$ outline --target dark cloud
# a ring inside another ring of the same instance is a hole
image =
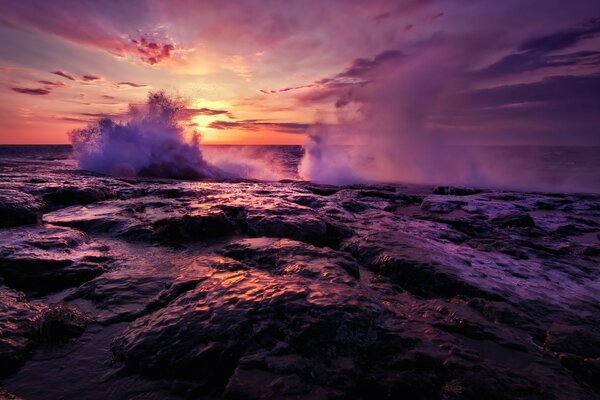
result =
[[[596,17],[577,27],[565,30],[562,30],[552,34],[540,37],[534,38],[525,42],[519,47],[519,51],[548,53],[552,51],[561,50],[572,46],[584,39],[591,38],[599,34],[600,32],[600,17]]]
[[[574,28],[559,31],[555,33],[527,40],[514,52],[485,68],[475,72],[474,76],[479,78],[494,77],[500,77],[505,75],[514,74],[543,69],[576,66],[593,66],[600,65],[600,51],[580,51],[563,54],[551,54],[557,51],[568,49],[582,41],[600,35],[600,18],[596,18]]]
[[[73,122],[82,123],[91,123],[95,121],[92,119],[88,119],[73,117],[59,117],[57,118],[63,121]]]
[[[18,93],[33,95],[46,95],[51,93],[51,91],[47,89],[43,88],[34,88],[36,89],[29,88],[13,87],[10,89]]]
[[[63,77],[67,79],[72,80],[74,81],[75,79],[74,77],[62,71],[58,70],[59,71],[54,71],[50,73]]]
[[[234,129],[249,130],[270,129],[281,132],[290,133],[305,133],[310,126],[309,124],[286,122],[272,122],[257,120],[240,120],[238,121],[215,121],[210,124],[209,127],[214,129],[225,130]]]
[[[126,118],[128,116],[124,113],[94,113],[90,112],[88,113],[84,113],[78,114],[83,117],[88,117],[93,120],[95,120],[103,118],[108,118],[113,120],[117,120]]]
[[[314,82],[313,84],[309,84],[296,86],[292,87],[287,87],[282,89],[272,90],[266,90],[260,89],[259,92],[266,94],[272,94],[284,92],[306,88],[310,88],[315,86]]]
[[[275,90],[258,90],[266,94],[278,93],[307,88],[315,89],[296,98],[303,102],[317,102],[329,99],[340,95],[348,97],[348,91],[354,86],[360,86],[364,85],[377,69],[387,63],[402,60],[406,57],[401,51],[391,49],[379,53],[372,58],[361,58],[355,59],[347,69],[340,73],[330,78],[324,78],[309,84]],[[336,104],[337,107],[347,104],[346,100],[340,99]]]
[[[347,70],[337,75],[336,78],[353,77],[361,77],[388,61],[397,60],[403,57],[403,53],[397,50],[387,50],[378,54],[371,59],[360,58],[355,60]]]
[[[108,95],[102,95],[101,97],[105,99],[113,100],[117,98],[116,97]]]
[[[536,53],[520,53],[512,54],[491,65],[483,70],[477,72],[474,76],[485,77],[497,77],[511,74],[515,74],[542,69],[575,66],[588,66],[600,65],[600,51],[580,51],[571,53],[556,55],[548,55]]]
[[[122,81],[124,82],[118,82],[117,86],[118,85],[123,85],[137,88],[146,87],[148,86],[144,84],[140,84],[132,82],[126,81]]]
[[[466,93],[470,105],[477,108],[500,107],[518,104],[522,106],[531,103],[555,103],[564,105],[569,102],[574,103],[586,104],[593,109],[600,110],[600,74],[584,76],[556,76],[548,77],[536,82],[512,85],[503,85],[497,87],[477,90]]]
[[[147,35],[137,39],[131,39],[131,43],[134,44],[140,58],[145,62],[152,65],[157,64],[165,60],[171,59],[172,53],[175,49],[175,46],[170,43],[159,43],[156,38]]]
[[[381,13],[377,14],[373,19],[378,22],[390,19],[396,17],[403,17],[407,15],[421,10],[426,9],[433,3],[433,0],[410,0],[400,2],[393,8],[388,11]]]
[[[97,76],[91,75],[85,75],[82,77],[83,81],[87,82],[99,80],[102,78]]]
[[[600,74],[596,75],[580,76],[569,75],[548,77],[536,82],[500,86],[464,92],[453,99],[453,105],[440,114],[433,116],[431,121],[445,131],[458,133],[475,132],[483,138],[488,137],[501,138],[508,141],[541,140],[547,143],[562,143],[567,135],[571,143],[594,143],[600,146],[600,137],[596,128],[600,125]]]
[[[207,115],[211,116],[220,115],[226,115],[230,117],[231,117],[231,113],[229,111],[225,110],[221,110],[206,108],[188,108],[184,111],[189,114],[192,115]]]
[[[48,86],[53,87],[60,87],[65,86],[65,84],[59,81],[53,81],[43,80],[39,80],[38,83]]]

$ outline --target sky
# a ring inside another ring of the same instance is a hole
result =
[[[181,123],[190,131],[200,131],[203,143],[280,144],[303,144],[315,129],[366,126],[353,121],[378,120],[368,128],[400,136],[409,131],[432,132],[447,143],[472,144],[600,145],[600,2],[596,0],[505,0],[501,1],[465,0],[335,0],[127,1],[1,0],[0,11],[0,144],[68,143],[68,133],[104,116],[125,121],[129,105],[143,103],[149,91],[163,90],[187,100]]]

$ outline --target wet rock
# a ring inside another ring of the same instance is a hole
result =
[[[346,210],[350,212],[355,213],[361,212],[366,210],[370,207],[369,206],[359,201],[348,200],[340,202],[340,206],[342,207]]]
[[[554,352],[565,367],[571,370],[587,383],[593,386],[596,390],[600,390],[600,332],[597,327],[583,326],[570,326],[555,324],[548,330],[544,345],[546,349]]]
[[[360,295],[344,285],[328,284],[329,290],[306,281],[290,278],[276,278],[262,271],[212,272],[193,289],[178,297],[164,308],[133,322],[122,335],[115,339],[112,348],[117,358],[123,360],[129,368],[147,375],[171,376],[201,382],[207,389],[224,390],[232,375],[258,370],[273,374],[267,385],[279,396],[298,390],[303,386],[298,381],[285,384],[280,377],[282,368],[289,370],[288,375],[295,373],[308,380],[302,391],[311,391],[313,386],[331,386],[329,378],[339,370],[333,365],[327,365],[333,357],[356,357],[377,338],[374,322],[380,318],[383,310]],[[235,383],[235,378],[228,393],[251,393],[254,382],[246,381]],[[319,374],[315,377],[310,376],[311,370]],[[313,365],[308,371],[306,365]]]
[[[279,275],[296,275],[316,279],[321,279],[335,283],[342,283],[350,285],[355,285],[359,276],[359,269],[355,261],[343,253],[319,248],[300,242],[286,239],[264,238],[252,238],[231,243],[224,248],[223,254],[239,261],[254,268],[265,269]]]
[[[432,193],[438,195],[462,196],[467,196],[480,193],[483,191],[481,190],[472,188],[462,187],[442,186],[438,186],[434,188]]]
[[[14,228],[0,231],[0,274],[4,279],[7,285],[18,290],[42,292],[49,292],[78,285],[99,275],[106,271],[111,260],[106,247],[89,239],[84,233],[68,228],[44,225],[24,228]]]
[[[21,398],[17,396],[12,394],[0,387],[0,399],[3,400],[22,400]]]
[[[79,229],[89,233],[107,233],[112,232],[119,234],[126,232],[135,231],[140,225],[138,221],[134,218],[135,209],[135,205],[118,201],[107,203],[99,203],[87,206],[72,206],[48,213],[44,215],[44,221],[47,223]]]
[[[567,368],[573,371],[578,377],[591,386],[597,391],[600,391],[600,358],[586,358],[567,353],[559,353],[558,357],[561,363]]]
[[[380,303],[356,288],[291,276],[277,276],[257,270],[217,271],[211,267],[198,266],[188,271],[192,283],[155,311],[133,322],[110,345],[115,357],[123,362],[130,372],[136,372],[148,377],[186,381],[193,393],[211,394],[233,399],[246,398],[396,398],[404,394],[416,399],[444,398],[443,394],[460,392],[471,398],[542,398],[553,393],[562,399],[568,393],[587,398],[574,382],[557,368],[558,362],[536,362],[533,347],[518,344],[526,338],[513,336],[509,329],[497,327],[459,305],[445,305],[440,299],[431,304],[406,299],[397,303],[400,308],[395,315],[393,304]],[[483,354],[496,354],[491,361],[483,361]]]
[[[550,327],[547,333],[546,339],[544,345],[547,350],[560,353],[567,353],[580,356],[587,358],[600,358],[600,330],[587,326],[570,326],[555,324]]]
[[[251,213],[246,219],[249,233],[255,236],[262,236],[284,238],[288,238],[314,244],[323,244],[329,241],[328,235],[327,224],[317,216],[309,213],[304,212],[297,215],[289,214],[263,214]]]
[[[75,301],[86,300],[91,302],[97,310],[95,314],[95,320],[103,324],[108,324],[132,320],[144,314],[147,306],[173,280],[170,276],[162,274],[149,274],[139,271],[127,269],[112,271],[87,282],[79,287],[64,299],[68,301]]]
[[[73,306],[60,304],[56,305],[49,305],[41,303],[31,303],[27,302],[24,294],[0,285],[0,376],[14,372],[22,363],[29,352],[35,345],[43,342],[50,343],[62,342],[80,335],[84,330],[90,319]]]
[[[46,204],[49,209],[54,209],[67,206],[78,205],[85,205],[117,197],[116,196],[115,192],[108,188],[102,186],[92,187],[61,186],[50,188],[47,193],[44,194],[43,198]]]
[[[66,304],[52,304],[44,311],[37,335],[39,341],[49,343],[62,343],[72,338],[80,336],[85,330],[91,319],[74,306]]]
[[[535,222],[533,218],[529,214],[523,213],[512,213],[507,215],[497,217],[492,220],[492,223],[505,227],[526,228],[535,227]]]
[[[458,201],[454,199],[446,197],[436,196],[427,196],[421,204],[421,209],[424,211],[443,214],[447,214],[460,208],[462,205],[467,204],[465,201]]]
[[[304,188],[310,192],[322,196],[330,196],[338,192],[340,189],[339,187],[331,185],[318,185],[312,184],[310,185],[305,185]]]
[[[24,294],[0,286],[0,376],[6,375],[18,368],[32,344],[30,338],[40,320],[43,307],[37,304],[31,304],[25,301]]]
[[[199,240],[223,236],[234,232],[238,227],[229,217],[224,211],[217,210],[199,212],[198,211],[187,214],[164,218],[154,221],[153,226],[156,234],[159,236],[169,240],[180,241]]]
[[[422,240],[400,232],[379,232],[372,235],[367,238],[359,237],[351,239],[345,243],[344,250],[350,252],[370,269],[377,273],[385,276],[404,289],[422,296],[439,296],[452,297],[460,294],[468,296],[487,297],[496,297],[461,278],[460,271],[469,269],[468,263],[450,252],[445,252],[428,246]]]
[[[143,197],[134,199],[99,203],[82,207],[77,206],[59,210],[45,215],[45,221],[53,224],[78,228],[90,233],[109,233],[126,239],[150,241],[157,241],[178,242],[202,240],[226,235],[235,232],[239,227],[237,223],[233,217],[237,216],[235,207],[218,206],[199,204],[191,204],[183,199],[164,199],[153,197]]]
[[[491,301],[479,298],[473,298],[468,301],[467,304],[481,312],[486,319],[494,323],[499,323],[513,326],[526,331],[535,339],[539,341],[543,341],[546,333],[543,327],[545,325],[540,321],[536,322],[533,316],[505,302]]]
[[[0,228],[7,227],[30,224],[36,224],[41,222],[43,208],[43,204],[31,195],[20,191],[7,189],[0,189]]]

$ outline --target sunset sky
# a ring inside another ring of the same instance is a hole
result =
[[[592,0],[415,1],[300,0],[296,1],[61,1],[1,0],[0,5],[0,143],[68,143],[67,132],[104,116],[125,120],[128,104],[142,103],[149,90],[162,90],[182,96],[189,101],[183,124],[202,133],[204,143],[302,144],[315,123],[329,126],[378,115],[364,104],[372,98],[369,91],[391,80],[402,82],[386,95],[399,113],[418,114],[420,123],[446,137],[450,142],[492,144],[600,144],[600,1]],[[411,78],[417,70],[422,73],[416,81]],[[396,93],[405,99],[395,103]]]

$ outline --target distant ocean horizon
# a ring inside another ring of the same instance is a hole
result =
[[[517,174],[530,177],[529,181],[536,182],[529,187],[520,187],[519,189],[568,191],[596,193],[600,192],[600,146],[549,146],[511,145],[487,145],[483,146],[452,146],[468,148],[473,154],[473,148],[482,164],[482,169],[487,167],[496,170],[499,177]],[[250,145],[228,144],[202,144],[203,153],[208,161],[230,157],[235,160],[242,153],[246,159],[260,160],[265,166],[272,165],[282,171],[283,178],[300,179],[298,168],[304,154],[303,145]],[[41,163],[48,167],[79,169],[70,144],[1,144],[0,149],[0,168],[5,168],[10,165],[17,170],[20,163]]]

